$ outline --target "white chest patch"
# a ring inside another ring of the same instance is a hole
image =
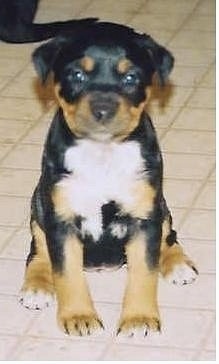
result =
[[[76,146],[69,148],[66,152],[64,160],[65,168],[73,173],[60,181],[58,185],[64,189],[68,201],[74,213],[83,217],[82,226],[82,234],[88,233],[92,235],[95,240],[98,240],[102,232],[102,221],[101,206],[112,200],[122,204],[128,205],[132,203],[133,196],[132,189],[137,179],[141,177],[144,169],[139,144],[133,141],[121,143],[109,142],[111,143],[104,143],[86,140],[80,140]]]

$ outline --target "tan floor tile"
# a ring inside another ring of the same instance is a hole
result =
[[[1,143],[0,146],[0,160],[5,157],[13,146],[11,144]]]
[[[37,98],[37,95],[35,91],[35,79],[31,78],[25,78],[21,75],[12,80],[4,89],[3,93],[5,98],[6,97],[16,97],[29,98],[27,99],[33,98]]]
[[[168,152],[169,153],[173,152],[180,153],[195,153],[215,155],[216,148],[215,141],[215,132],[205,131],[199,131],[169,130],[165,136],[162,140],[161,146],[164,152]]]
[[[170,107],[174,107],[172,108],[178,107],[178,108],[183,106],[193,91],[193,89],[189,87],[183,87],[173,86],[172,89],[171,93],[168,98],[165,99],[165,94],[163,94],[163,100],[159,99],[155,99],[151,100],[152,106],[153,108],[153,104],[157,107],[162,109],[163,107],[161,106]],[[167,95],[168,93],[168,88],[167,90]],[[163,104],[164,102],[164,106]]]
[[[9,227],[0,227],[0,256],[1,254],[3,249],[5,248],[6,242],[11,235],[13,235],[13,234],[15,230],[15,228]]]
[[[1,42],[0,45],[0,50],[1,58],[5,58],[9,60],[16,60],[16,61],[17,65],[26,65],[28,60],[30,58],[32,51],[35,46],[36,45],[30,44],[9,44]],[[17,63],[17,60],[18,61],[20,62]]]
[[[209,176],[209,181],[214,182],[216,181],[216,169],[214,169],[210,177]]]
[[[149,103],[147,110],[148,113],[156,129],[159,128],[168,128],[175,118],[176,116],[179,112],[180,108],[178,107],[172,107],[158,108],[154,106],[156,105],[150,104]]]
[[[190,98],[188,104],[189,107],[198,108],[196,107],[207,108],[215,108],[215,91],[214,89],[198,88]]]
[[[0,76],[0,92],[1,94],[1,90],[10,82],[11,78],[10,77]]]
[[[85,9],[80,15],[81,16],[84,18],[91,17],[96,17],[98,14],[98,16],[102,21],[106,21],[120,23],[125,24],[129,22],[129,20],[132,16],[132,15],[126,12],[123,12],[107,11],[103,9],[99,9],[98,12],[94,9],[90,8]]]
[[[35,317],[37,315],[36,311],[27,310],[18,303],[17,297],[13,296],[6,296],[0,295],[0,307],[1,313],[4,313],[3,315],[1,314],[1,322],[0,333],[5,335],[6,334],[19,335],[25,332],[28,326]]]
[[[215,0],[200,0],[198,3],[198,5],[195,10],[196,13],[204,15],[215,15],[216,13],[215,8],[216,4]]]
[[[173,128],[181,129],[194,130],[215,130],[216,126],[216,119],[215,110],[211,109],[204,109],[186,108],[182,110],[182,111],[178,116],[175,121],[173,125]]]
[[[173,207],[184,208],[189,207],[198,191],[201,185],[201,183],[197,181],[190,181],[172,180],[164,180],[164,194],[167,201],[169,207]]]
[[[1,55],[0,62],[0,76],[4,76],[12,77],[14,76],[20,71],[24,68],[27,63],[27,60],[25,60],[14,58],[5,58],[2,56]]]
[[[196,312],[187,310],[170,308],[162,308],[161,306],[160,310],[162,330],[160,334],[155,332],[149,332],[146,338],[142,337],[132,339],[128,337],[118,337],[118,342],[122,342],[128,344],[132,343],[136,345],[145,345],[153,347],[158,346],[159,350],[163,347],[181,349],[179,348],[194,350],[198,349],[203,340],[205,336],[206,331],[209,330],[213,316],[212,313],[196,310]],[[175,338],[173,342],[173,337]]]
[[[21,143],[30,144],[37,144],[44,145],[46,138],[49,126],[50,122],[51,124],[52,116],[51,118],[49,121],[49,122],[44,120],[36,124],[29,132],[21,142]]]
[[[170,40],[172,37],[172,30],[162,30],[162,32],[159,30],[154,29],[150,31],[150,36],[157,42],[163,45],[167,45]],[[137,27],[136,29],[141,31],[142,32],[148,33],[148,28],[146,23],[144,28],[143,25],[141,28]]]
[[[206,350],[213,351],[216,349],[216,318],[215,316],[214,321],[209,335],[209,332],[207,335],[207,341],[205,347]]]
[[[23,261],[15,260],[0,259],[0,293],[6,295],[18,295],[22,285],[25,267],[25,265]],[[13,296],[12,301],[13,299],[15,303],[20,309],[20,304],[17,303],[17,298]],[[9,319],[7,318],[11,316],[6,314],[5,319]],[[21,309],[23,309],[24,310],[25,309],[21,307]]]
[[[203,190],[201,192],[199,196],[194,205],[195,208],[204,209],[214,209],[216,204],[216,187],[214,182],[211,182],[207,183]]]
[[[31,197],[31,196],[39,178],[39,171],[22,170],[4,169],[0,170],[0,194],[5,195],[20,196],[27,197]]]
[[[124,267],[116,271],[106,272],[108,271],[97,272],[93,272],[85,273],[88,281],[92,296],[94,301],[102,302],[106,302],[121,303],[122,301],[126,279],[126,268]]]
[[[216,249],[215,242],[213,241],[203,241],[195,240],[189,239],[191,240],[183,240],[183,243],[184,249],[188,255],[189,255],[196,265],[201,276],[202,273],[206,274],[209,273],[211,274],[216,272]]]
[[[145,8],[147,12],[151,12],[167,14],[169,15],[172,14],[183,14],[190,13],[194,8],[197,3],[197,0],[192,0],[188,2],[187,0],[168,0],[164,1],[160,0],[148,0]]]
[[[101,0],[96,0],[91,2],[87,8],[88,10],[92,9],[94,12],[95,10],[98,15],[99,11],[103,10],[107,13],[108,12],[114,12],[116,17],[116,12],[118,12],[118,3],[114,1],[110,0],[105,0],[104,2]],[[132,13],[137,10],[140,6],[144,4],[144,0],[120,0],[119,5],[119,9],[121,13],[124,12]]]
[[[149,33],[154,30],[175,30],[179,28],[184,21],[187,16],[186,14],[175,14],[174,16],[168,17],[163,16],[163,14],[160,14],[156,12],[152,13],[148,13],[147,10],[147,4],[146,3],[145,7],[142,7],[141,12],[132,18],[130,25],[136,28],[137,29],[144,29]]]
[[[207,362],[212,361],[216,361],[216,352],[214,351],[202,351],[201,354],[197,355],[197,359],[196,360]]]
[[[18,351],[12,354],[12,360],[43,360],[41,361],[50,360],[63,360],[69,361],[82,360],[98,360],[105,348],[105,344],[101,343],[97,343],[84,341],[64,340],[55,340],[32,338],[30,338],[25,341],[19,345]]]
[[[14,336],[15,337],[4,335],[0,335],[0,360],[10,360],[10,352],[12,352],[18,341],[19,340],[18,337]]]
[[[42,150],[42,146],[38,145],[22,144],[24,145],[19,145],[12,151],[8,155],[4,160],[2,164],[3,167],[8,168],[13,168],[17,169],[17,168],[34,170],[35,169],[40,169]]]
[[[215,57],[215,50],[207,49],[204,48],[202,49],[179,47],[176,45],[175,47],[171,46],[168,45],[168,46],[174,55],[176,61],[176,65],[181,66],[202,66],[207,65],[209,66],[214,61]]]
[[[197,30],[193,30],[192,32],[189,30],[181,30],[180,32],[176,34],[176,36],[172,39],[170,43],[170,47],[195,48],[194,47],[194,43],[196,48],[215,49],[215,33],[213,32],[206,32]]]
[[[114,272],[86,273],[96,307],[105,324],[106,330],[100,334],[85,338],[68,338],[58,328],[56,322],[56,305],[42,312],[32,312],[21,307],[16,301],[19,290],[22,284],[26,257],[29,250],[30,238],[29,224],[30,206],[30,195],[39,176],[42,150],[49,124],[54,116],[54,109],[50,107],[51,89],[36,94],[32,87],[37,77],[31,61],[31,53],[39,44],[18,45],[0,44],[0,157],[5,158],[0,170],[0,229],[0,293],[0,311],[4,313],[0,328],[0,359],[11,360],[162,360],[172,361],[183,360],[215,360],[215,331],[213,327],[215,304],[215,278],[214,207],[214,182],[217,175],[213,171],[215,160],[212,137],[215,127],[215,68],[213,63],[215,58],[215,0],[122,0],[118,3],[114,0],[83,0],[76,2],[69,0],[41,0],[35,21],[41,22],[93,15],[109,20],[131,24],[140,30],[150,34],[160,43],[166,45],[173,52],[175,59],[175,69],[171,75],[171,82],[178,86],[172,88],[173,94],[166,103],[157,99],[152,100],[149,111],[164,149],[164,171],[169,180],[164,182],[167,201],[173,215],[174,227],[179,230],[179,240],[183,242],[185,249],[198,265],[200,274],[195,284],[179,288],[168,284],[160,278],[159,291],[159,299],[163,324],[162,335],[151,335],[144,340],[134,339],[119,340],[114,336],[116,324],[119,317],[126,280],[126,268]],[[208,177],[208,181],[193,206],[194,210],[188,210],[202,183]],[[50,101],[45,102],[45,96]]]
[[[31,125],[30,121],[20,120],[14,120],[0,119],[0,143],[7,143],[5,144],[15,143],[18,139],[22,137]]]
[[[107,352],[104,356],[104,360],[113,361],[137,361],[135,360],[143,361],[141,360],[150,361],[158,361],[191,360],[193,352],[188,350],[188,351],[184,350],[169,348],[152,347],[148,347],[147,342],[147,337],[145,340],[145,346],[141,346],[141,347],[130,344],[128,345],[114,345],[109,348]]]
[[[7,245],[5,245],[4,249],[1,254],[0,256],[7,259],[26,259],[29,253],[30,249],[30,243],[31,239],[30,230],[29,228],[23,228],[14,233],[14,234],[8,241]]]
[[[41,116],[43,111],[43,107],[42,104],[40,104],[39,100],[32,99],[18,98],[5,97],[1,97],[0,100],[0,118],[11,119],[20,119],[27,120],[31,121],[36,120]]]
[[[191,210],[188,215],[185,221],[180,228],[179,232],[182,237],[187,239],[194,238],[199,239],[214,240],[215,238],[215,212],[212,210]]]
[[[182,179],[186,178],[191,179],[202,179],[206,178],[213,167],[214,163],[214,157],[210,156],[191,154],[178,154],[164,153],[164,172],[165,178],[173,178]]]
[[[197,67],[189,66],[184,66],[186,67],[176,65],[173,70],[170,77],[174,85],[178,86],[189,87],[193,87],[197,86],[200,82],[207,69],[206,67],[201,67],[195,66]]]
[[[64,19],[74,18],[76,14],[80,13],[83,9],[89,5],[90,1],[91,0],[81,0],[80,2],[64,1],[61,3],[53,0],[52,5],[50,0],[44,0],[40,2],[38,11],[36,15],[35,21],[38,21],[43,22],[50,21],[56,19],[61,19],[66,20]]]
[[[200,87],[205,87],[209,88],[210,87],[215,88],[216,84],[216,71],[215,66],[216,65],[212,66],[208,73],[205,76],[201,82]]]
[[[187,310],[190,314],[194,314],[198,312],[198,310],[203,310],[203,315],[207,309],[210,313],[214,312],[215,308],[216,292],[216,280],[214,274],[205,274],[201,273],[198,277],[197,281],[192,284],[182,286],[182,287],[170,284],[161,278],[159,286],[159,301],[161,306],[165,305],[172,308],[176,308],[176,307]],[[207,289],[208,294],[205,294]],[[175,324],[176,320],[172,323]]]
[[[216,26],[215,21],[215,16],[198,15],[196,14],[189,18],[188,20],[183,26],[184,29],[194,30],[207,31],[214,31]]]
[[[0,196],[0,207],[1,205],[0,214],[0,225],[9,226],[19,226],[29,214],[30,206],[30,200],[27,198],[14,197],[6,196]]]
[[[186,209],[179,208],[169,207],[169,202],[167,199],[167,204],[171,212],[171,213],[173,220],[173,225],[174,229],[178,230],[182,220],[186,213]]]

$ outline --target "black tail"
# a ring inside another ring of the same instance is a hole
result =
[[[9,27],[2,27],[0,24],[0,39],[8,43],[25,43],[36,42],[48,39],[56,36],[62,34],[75,30],[78,27],[89,25],[98,20],[97,18],[86,18],[84,19],[74,20],[55,22],[41,24],[27,23],[21,22],[13,24]]]

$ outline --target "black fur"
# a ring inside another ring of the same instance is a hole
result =
[[[76,20],[63,21],[40,24],[33,23],[34,17],[38,6],[39,0],[0,0],[0,39],[5,42],[12,43],[23,43],[36,42],[44,40],[56,36],[61,33],[69,31],[79,27],[84,26],[96,20],[95,18]]]

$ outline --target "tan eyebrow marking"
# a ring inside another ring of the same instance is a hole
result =
[[[80,63],[82,67],[85,70],[83,71],[90,72],[94,69],[95,62],[94,59],[88,56],[83,57],[80,61]]]
[[[131,61],[130,61],[126,58],[124,58],[120,60],[117,65],[117,69],[119,73],[124,74],[130,69],[132,65]]]

